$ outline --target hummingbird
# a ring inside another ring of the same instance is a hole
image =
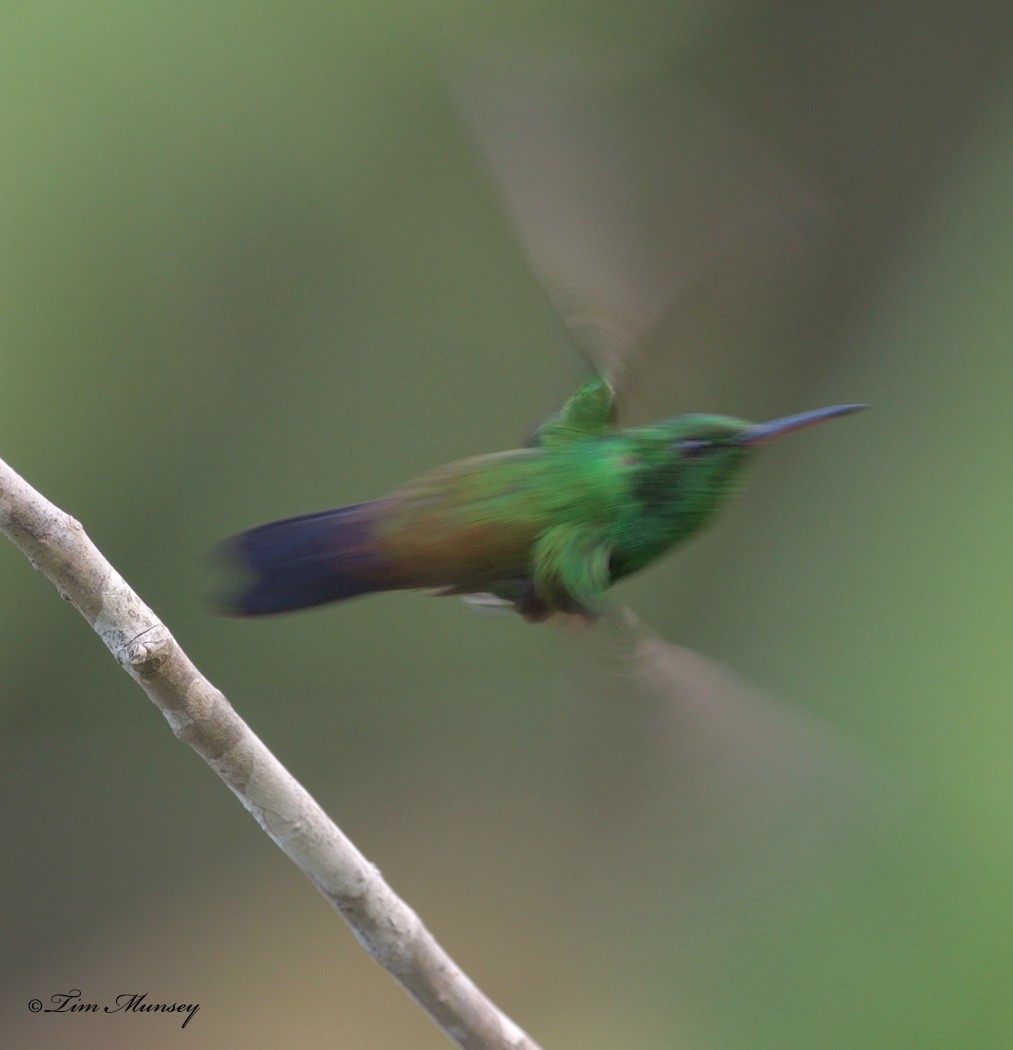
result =
[[[534,430],[527,447],[452,462],[415,479],[377,500],[271,522],[235,535],[221,544],[220,555],[244,575],[244,582],[223,600],[225,613],[252,617],[311,607],[372,593],[403,589],[424,589],[442,595],[487,598],[512,606],[530,623],[567,613],[593,622],[601,615],[606,593],[613,583],[640,570],[699,531],[738,488],[758,448],[787,433],[867,407],[860,404],[841,404],[757,424],[719,415],[689,414],[639,427],[617,429],[615,390],[606,375],[596,371],[589,374],[561,409]]]
[[[750,307],[735,296],[762,287],[766,303],[774,279],[803,256],[811,229],[823,226],[826,209],[822,194],[706,104],[662,80],[616,84],[608,77],[547,71],[512,61],[501,70],[495,61],[458,78],[462,113],[533,273],[588,366],[573,396],[535,430],[525,447],[449,463],[376,500],[269,523],[226,539],[220,550],[243,580],[224,598],[224,611],[243,617],[285,612],[382,591],[416,589],[508,604],[533,623],[562,612],[593,620],[602,616],[611,584],[640,570],[702,529],[739,486],[760,447],[782,435],[864,406],[840,405],[758,424],[718,415],[689,414],[634,428],[619,420],[618,400],[626,412],[634,400],[629,363],[668,342],[657,335],[675,318],[701,353],[710,338],[692,319],[711,297],[721,301],[720,317],[740,322]]]

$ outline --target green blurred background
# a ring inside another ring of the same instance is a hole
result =
[[[476,981],[546,1048],[1000,1048],[1013,1045],[1013,552],[1013,494],[1006,455],[1013,444],[1013,24],[1007,3],[612,3],[266,5],[117,3],[6,5],[0,15],[2,458],[74,516],[268,744],[363,849]],[[873,401],[875,411],[796,438],[766,455],[747,493],[704,539],[619,590],[659,634],[718,658],[802,718],[818,720],[875,767],[839,851],[831,835],[812,851],[726,893],[685,875],[678,838],[640,812],[635,836],[597,811],[643,758],[637,734],[618,735],[589,775],[565,632],[470,614],[458,603],[397,594],[262,623],[209,616],[207,551],[221,536],[264,520],[370,497],[434,463],[512,445],[572,376],[567,341],[539,289],[441,78],[447,61],[536,45],[564,65],[577,53],[645,69],[702,98],[822,186],[837,215],[815,268],[774,310],[724,317],[720,353],[668,331],[677,376],[654,396],[668,411],[713,410],[757,419],[840,401]],[[447,1041],[362,951],[347,929],[128,680],[75,613],[7,542],[0,545],[0,738],[4,815],[1,1043],[9,1047],[245,1046],[442,1047]],[[26,1001],[72,988],[101,1003],[126,990],[202,1005],[184,1034],[171,1018],[29,1015]]]

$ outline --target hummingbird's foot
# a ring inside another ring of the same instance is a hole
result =
[[[588,625],[592,625],[600,618],[601,612],[594,608],[590,608],[572,599],[563,607],[550,606],[545,600],[538,595],[532,583],[528,582],[524,590],[514,603],[516,609],[528,623],[560,622],[567,623],[577,619]]]
[[[537,623],[544,622],[556,611],[549,607],[536,591],[531,580],[526,580],[520,594],[515,598],[514,605],[516,610],[528,623]]]

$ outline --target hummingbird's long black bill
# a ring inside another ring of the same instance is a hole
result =
[[[750,446],[765,443],[788,433],[828,419],[852,413],[868,407],[864,404],[843,404],[792,415],[748,427],[735,440],[736,444]]]

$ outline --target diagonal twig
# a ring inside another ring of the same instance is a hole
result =
[[[367,860],[238,715],[221,692],[200,673],[169,632],[89,539],[80,523],[47,500],[0,459],[0,529],[84,617],[127,673],[142,687],[167,720],[176,736],[195,750],[235,794],[258,823],[342,915],[371,956],[393,976],[455,1044],[466,1050],[539,1050],[536,1044],[483,994],[435,940],[412,909],[386,883],[375,866]]]

